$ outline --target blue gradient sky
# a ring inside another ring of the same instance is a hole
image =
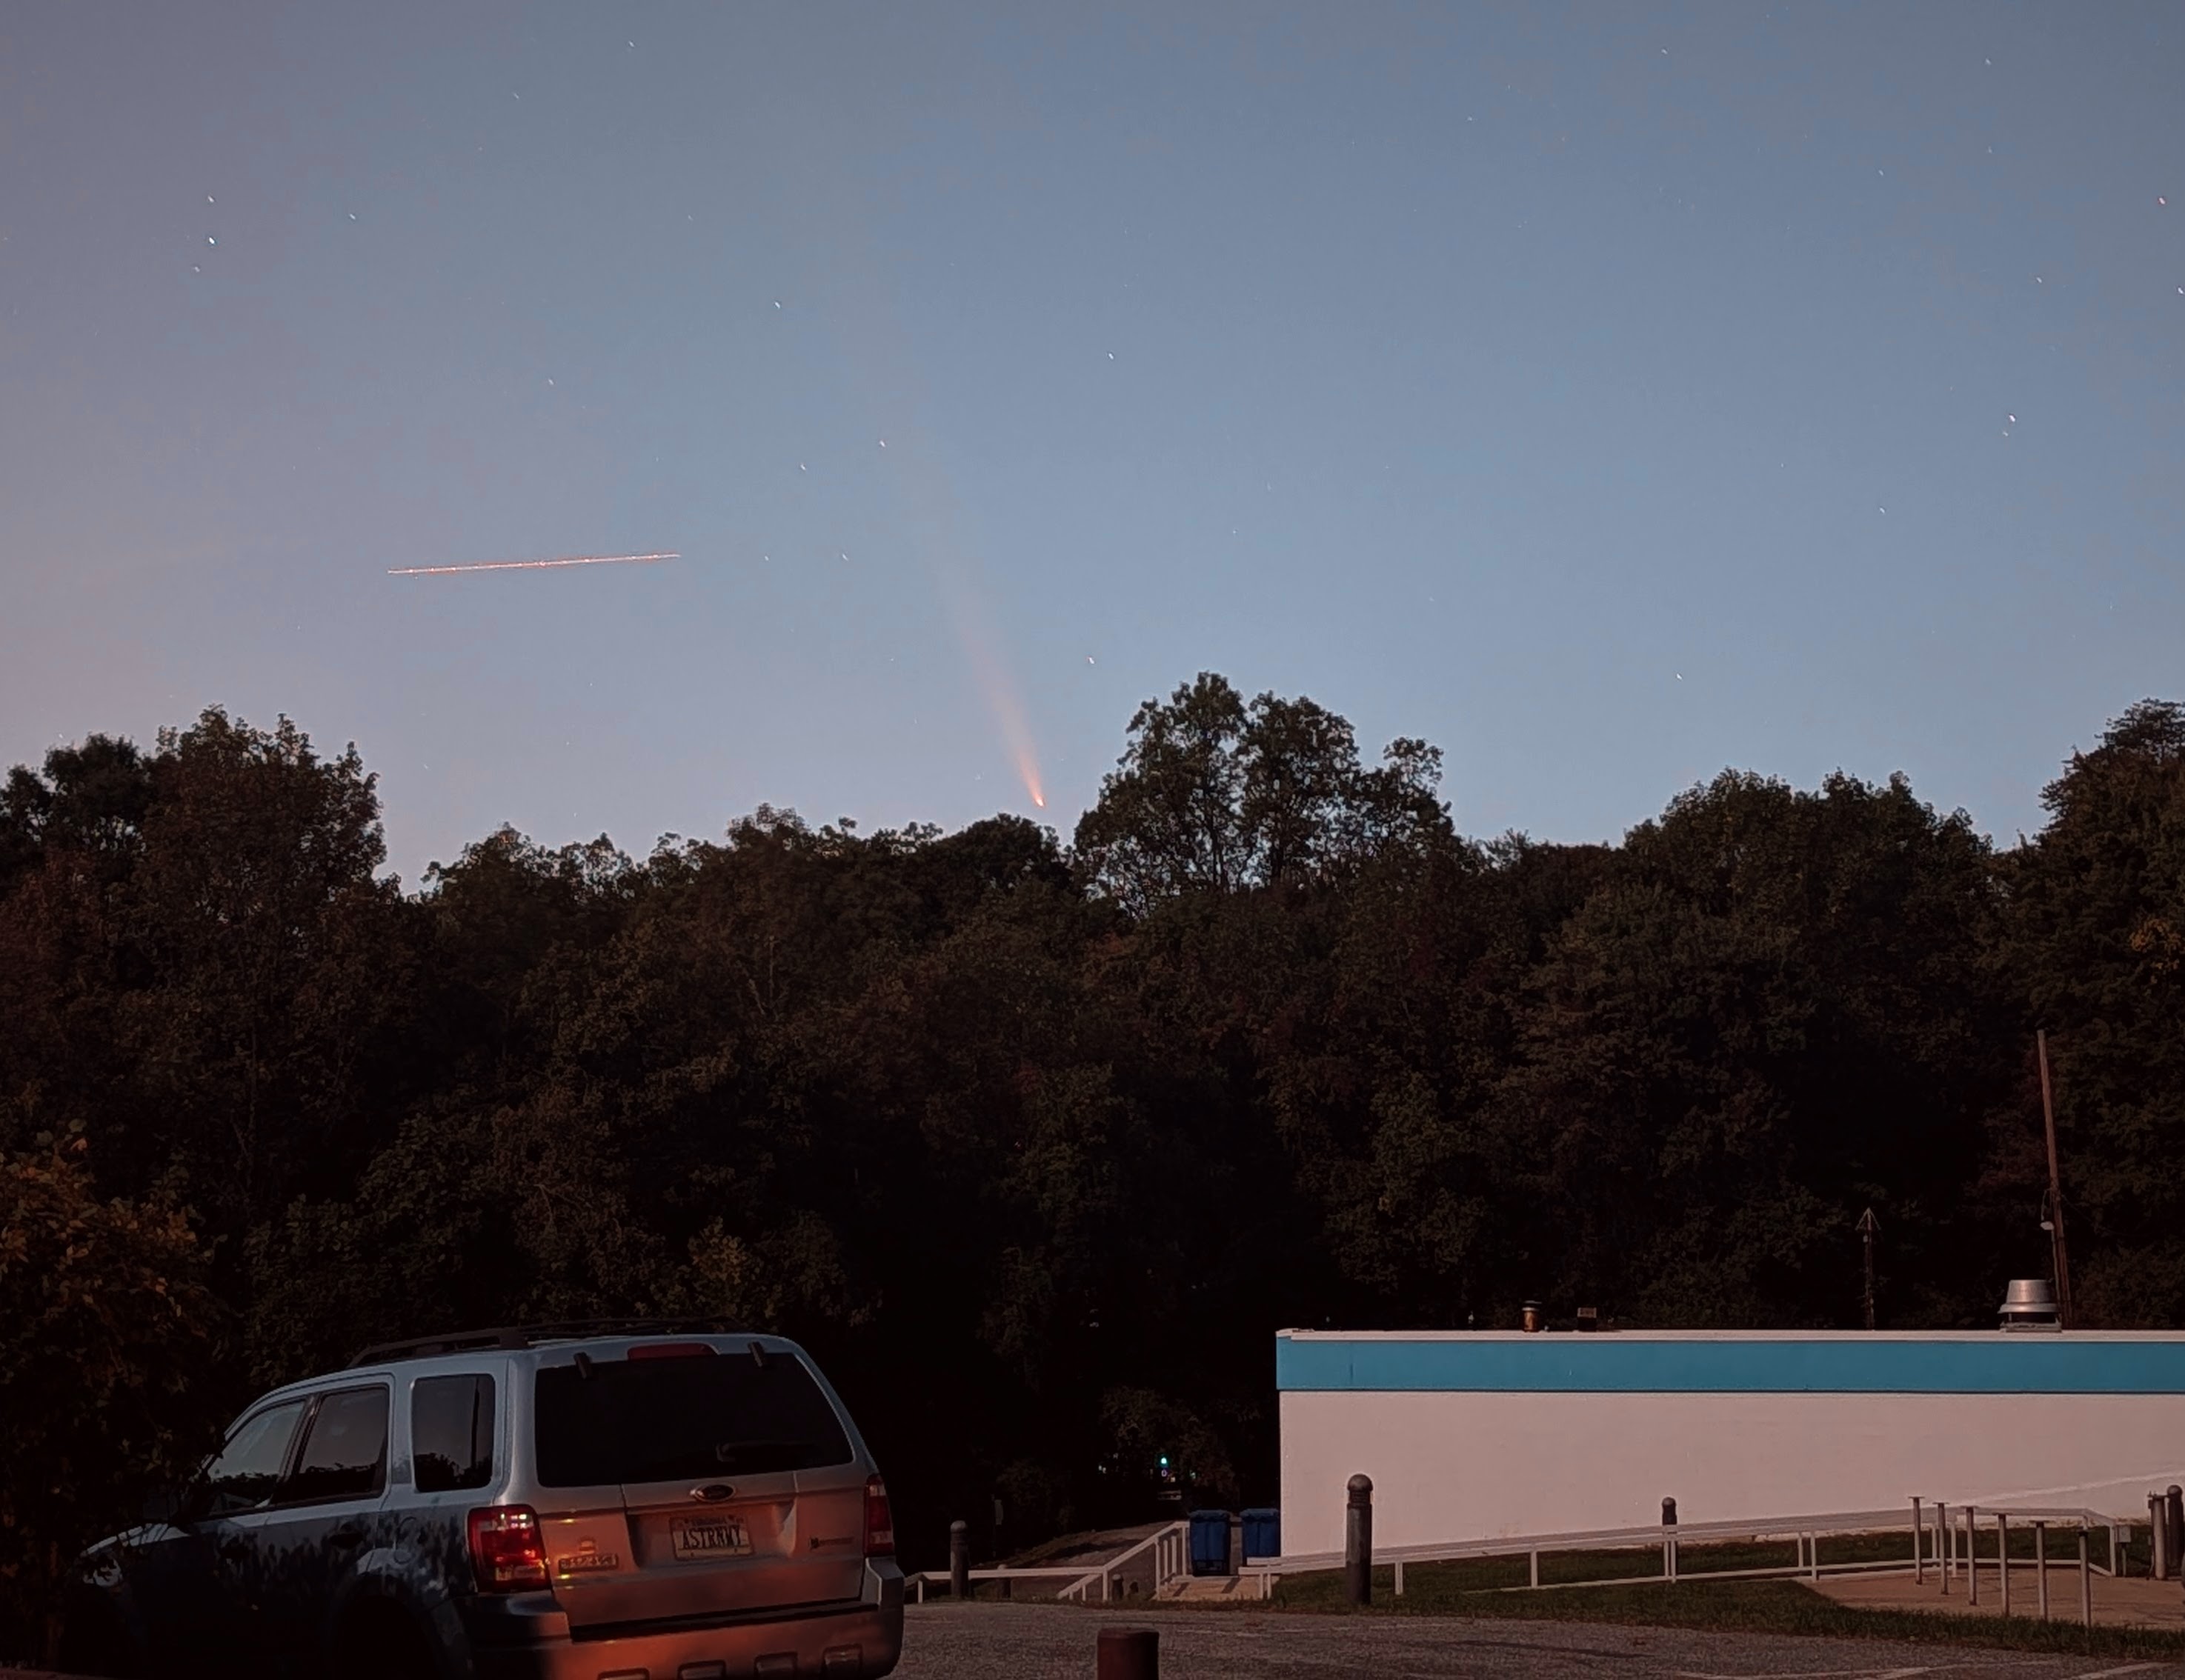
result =
[[[1144,698],[1207,667],[1344,712],[1372,747],[1400,732],[1440,743],[1462,829],[1607,838],[1725,763],[1791,777],[1908,771],[1922,795],[2009,840],[2064,755],[2137,697],[2185,688],[2185,15],[2175,5],[1528,8],[847,7],[67,7],[32,3],[0,27],[0,762],[100,729],[142,737],[211,703],[359,745],[381,775],[394,865],[408,878],[505,820],[545,840],[709,834],[761,800],[873,824],[1031,809],[996,710],[1017,696],[1065,835]],[[391,579],[386,567],[662,547],[686,557],[660,567]]]

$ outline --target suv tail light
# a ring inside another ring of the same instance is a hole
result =
[[[875,1475],[869,1478],[865,1490],[864,1552],[867,1556],[893,1556],[895,1547],[891,1505],[882,1477]]]
[[[467,1526],[469,1549],[478,1587],[482,1592],[500,1593],[540,1589],[550,1585],[543,1538],[535,1511],[528,1506],[512,1505],[474,1509],[469,1513]]]

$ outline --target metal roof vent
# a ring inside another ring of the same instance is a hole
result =
[[[2007,1331],[2054,1331],[2059,1328],[2057,1304],[2052,1286],[2046,1279],[2020,1279],[2009,1281],[1999,1312],[1999,1328]]]

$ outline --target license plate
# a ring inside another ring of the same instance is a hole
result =
[[[732,1518],[678,1519],[670,1521],[672,1551],[678,1560],[747,1555],[753,1550],[743,1521]]]

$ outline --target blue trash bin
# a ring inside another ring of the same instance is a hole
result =
[[[1241,1512],[1243,1554],[1246,1560],[1276,1558],[1281,1555],[1280,1515],[1278,1508],[1253,1508]]]
[[[1230,1515],[1224,1510],[1193,1510],[1188,1516],[1191,1573],[1195,1577],[1225,1576],[1229,1573]]]

